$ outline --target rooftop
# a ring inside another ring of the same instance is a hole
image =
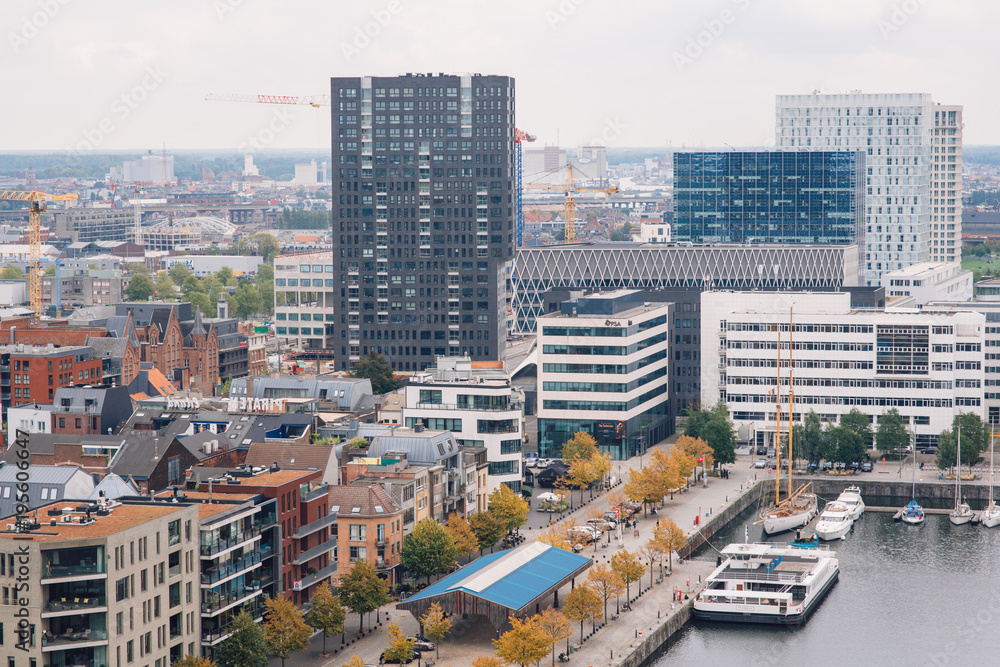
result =
[[[39,530],[26,533],[0,533],[1,538],[23,540],[28,534],[33,542],[56,542],[75,539],[84,539],[105,538],[113,534],[132,529],[151,521],[182,511],[186,506],[170,503],[144,503],[114,505],[107,517],[96,514],[97,505],[87,505],[93,508],[90,515],[91,522],[86,524],[86,512],[76,512],[78,507],[83,507],[87,501],[64,500],[41,507],[32,513],[41,524]],[[63,522],[60,517],[51,517],[47,514],[49,510],[62,510],[63,517],[68,514],[73,517],[73,522]],[[55,525],[48,525],[55,520]]]

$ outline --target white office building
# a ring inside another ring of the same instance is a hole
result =
[[[540,457],[559,457],[564,443],[580,431],[589,433],[596,439],[600,450],[609,453],[616,459],[626,459],[638,455],[673,432],[673,423],[669,409],[669,333],[672,304],[646,304],[642,290],[620,290],[576,298],[560,304],[560,312],[540,316],[537,321],[538,432]]]
[[[883,273],[928,260],[951,261],[959,259],[961,234],[961,107],[934,105],[929,94],[867,94],[854,92],[845,94],[778,95],[776,103],[776,145],[780,148],[824,150],[864,150],[866,154],[866,190],[864,238],[859,257],[866,285],[880,285]]]
[[[812,409],[826,422],[838,423],[841,416],[856,408],[874,419],[894,407],[909,423],[919,447],[935,444],[941,431],[950,428],[954,416],[964,411],[983,415],[984,385],[983,356],[985,316],[971,311],[939,312],[909,309],[851,310],[849,293],[775,293],[719,291],[702,294],[702,403],[708,406],[725,399],[737,427],[752,424],[761,443],[771,443],[775,432],[778,343],[780,335],[782,420],[787,419],[790,361],[794,396],[793,422],[799,422]]]
[[[928,302],[937,301],[970,301],[973,297],[973,272],[962,269],[960,262],[923,262],[883,274],[881,283],[884,288],[887,302],[894,306],[921,307]]]
[[[333,272],[330,252],[278,256],[274,262],[274,282],[275,328],[277,337],[284,342],[301,349],[332,349],[334,344],[332,328],[334,315],[333,308],[335,294]]]
[[[414,375],[404,388],[405,400],[402,415],[405,426],[411,429],[421,422],[427,429],[451,431],[461,446],[486,447],[488,464],[488,493],[493,493],[502,483],[519,493],[521,488],[523,456],[523,393],[511,386],[509,378],[503,371],[501,362],[473,362],[467,357],[438,357],[436,365]]]

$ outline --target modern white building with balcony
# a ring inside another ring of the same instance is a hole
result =
[[[333,269],[330,252],[279,256],[275,258],[274,269],[275,330],[278,338],[299,349],[332,349],[334,344],[333,328],[335,291]]]
[[[414,375],[404,388],[405,402],[402,412],[404,425],[410,429],[421,423],[428,429],[451,431],[461,446],[486,447],[488,463],[488,494],[505,484],[516,492],[520,492],[523,460],[523,394],[518,388],[512,387],[501,362],[473,362],[467,357],[438,357],[436,366]]]

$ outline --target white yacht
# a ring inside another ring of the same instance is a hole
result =
[[[991,452],[990,459],[990,470],[989,499],[986,507],[979,516],[980,523],[986,527],[991,528],[1000,525],[1000,506],[995,503],[993,494],[994,478],[994,446],[992,428],[991,433],[990,448]]]
[[[816,608],[839,577],[839,564],[835,553],[825,546],[806,548],[774,543],[752,544],[730,544],[722,550],[723,563],[706,579],[706,587],[693,602],[693,615],[701,620],[796,625],[803,623]]]
[[[961,463],[960,459],[961,447],[961,425],[960,423],[957,430],[958,434],[956,449],[956,488],[955,507],[949,514],[949,519],[953,525],[963,525],[968,523],[974,518],[975,514],[968,504],[963,501],[961,489]]]
[[[860,488],[855,485],[846,488],[838,497],[836,501],[849,506],[851,520],[855,520],[860,519],[865,510],[865,504],[862,498]]]
[[[814,530],[822,540],[834,540],[843,538],[852,528],[854,520],[851,516],[851,510],[847,505],[838,501],[830,501],[821,514]]]
[[[802,487],[797,494],[766,508],[762,511],[759,523],[763,524],[764,530],[767,535],[772,535],[806,526],[817,515],[817,498],[815,494],[803,492],[806,487]]]

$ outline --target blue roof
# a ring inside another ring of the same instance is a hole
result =
[[[539,542],[533,542],[514,549],[507,550],[484,556],[406,600],[404,604],[459,591],[474,595],[487,601],[516,611],[524,607],[551,588],[590,565],[592,559]]]

